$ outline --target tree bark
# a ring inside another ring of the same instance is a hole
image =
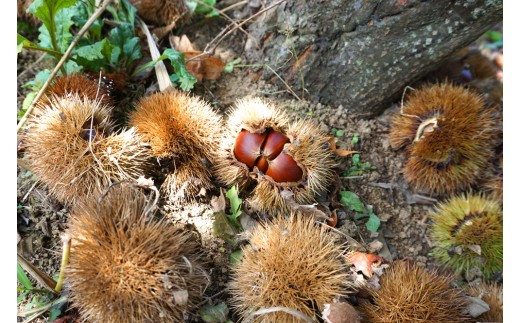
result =
[[[289,0],[263,14],[248,28],[255,41],[251,37],[246,44],[249,63],[267,64],[279,74],[300,97],[311,98],[324,104],[340,105],[360,115],[371,116],[380,113],[401,95],[404,88],[434,69],[447,57],[469,44],[501,20],[503,7],[502,0],[396,0],[392,1],[378,0]],[[264,67],[264,77],[270,78],[275,76]],[[276,1],[268,0],[266,6]]]

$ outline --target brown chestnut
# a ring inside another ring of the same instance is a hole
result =
[[[296,182],[300,181],[303,175],[303,171],[297,164],[292,157],[283,152],[281,152],[275,159],[269,162],[269,166],[265,174],[266,175],[271,177],[275,181],[279,183],[286,182]]]
[[[242,130],[237,137],[234,148],[234,153],[237,160],[247,165],[247,166],[251,171],[261,153],[261,148],[264,141],[266,137],[267,132],[261,133],[263,134],[251,133],[246,130]]]
[[[269,160],[274,160],[282,151],[285,144],[290,142],[288,137],[283,134],[276,131],[269,131],[268,135],[263,148],[262,149],[262,154]]]

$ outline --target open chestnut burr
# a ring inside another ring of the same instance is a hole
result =
[[[284,212],[290,209],[287,198],[292,198],[298,204],[308,204],[314,202],[314,195],[325,191],[332,178],[335,164],[333,151],[330,146],[328,137],[311,121],[305,120],[290,122],[287,116],[282,111],[259,98],[238,101],[235,108],[230,113],[225,137],[221,144],[220,155],[215,168],[215,172],[219,180],[228,187],[237,184],[242,189],[254,186],[252,193],[249,199],[251,206],[258,211],[272,215],[278,212]]]

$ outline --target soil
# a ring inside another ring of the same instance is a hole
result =
[[[410,259],[420,265],[431,268],[438,265],[430,255],[432,244],[428,237],[430,221],[429,217],[437,198],[420,194],[411,190],[403,178],[402,169],[406,161],[403,151],[392,151],[388,138],[390,116],[399,112],[400,102],[396,102],[377,118],[366,120],[352,113],[345,106],[327,106],[305,100],[297,100],[277,77],[267,80],[262,77],[262,67],[235,67],[232,73],[225,73],[217,80],[207,81],[197,84],[192,92],[205,98],[224,115],[238,98],[261,96],[271,100],[295,118],[309,118],[315,121],[321,129],[333,136],[333,130],[343,130],[345,134],[337,137],[338,148],[359,151],[361,162],[368,162],[376,168],[367,170],[357,176],[348,176],[344,174],[352,165],[352,156],[338,158],[337,179],[328,192],[318,198],[320,208],[328,213],[335,209],[339,220],[337,227],[338,242],[342,242],[345,234],[357,241],[368,252],[375,253],[389,261],[400,259]],[[67,227],[67,222],[71,211],[47,195],[46,190],[39,185],[35,176],[22,165],[23,159],[18,165],[17,200],[18,205],[17,230],[19,235],[18,252],[34,265],[52,277],[57,276],[60,267],[62,242],[60,237]],[[215,304],[227,301],[229,296],[225,290],[229,277],[229,257],[231,252],[239,249],[240,243],[228,243],[213,233],[213,213],[210,202],[212,197],[220,195],[217,187],[195,201],[174,212],[165,208],[161,212],[173,223],[183,223],[197,230],[202,238],[203,248],[210,265],[211,284],[206,290],[207,302]],[[365,226],[366,219],[354,220],[355,213],[337,203],[339,191],[353,191],[381,219],[381,226],[376,233],[369,232]],[[229,23],[223,19],[196,20],[182,30],[198,49],[202,49]],[[24,50],[18,57],[18,73],[25,72],[18,80],[18,110],[29,90],[20,88],[44,67],[52,69],[53,65],[46,59],[31,67],[40,55]],[[237,30],[217,47],[216,56],[227,62],[243,57],[247,35]],[[246,16],[251,9],[246,6],[227,13],[234,18]],[[250,220],[255,217],[244,205],[244,218]],[[474,277],[461,277],[473,282],[482,279],[478,274]],[[472,44],[471,48],[481,49],[482,39]],[[370,248],[372,242],[377,240],[381,242],[378,248]],[[352,139],[356,135],[359,139],[358,143],[353,146]],[[23,309],[29,298],[19,304],[19,309]],[[47,320],[46,313],[34,322]],[[145,87],[153,87],[153,81],[148,80]],[[23,158],[23,152],[19,150],[18,157]],[[192,321],[201,321],[194,315]],[[242,192],[243,198],[247,197],[247,192]],[[497,152],[497,164],[501,153]],[[247,65],[257,62],[242,62]],[[477,186],[475,190],[482,190]]]

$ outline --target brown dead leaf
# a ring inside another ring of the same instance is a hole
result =
[[[175,48],[177,51],[182,52],[192,52],[197,51],[193,46],[189,39],[188,39],[186,35],[182,35],[181,37],[175,36],[171,36],[170,38],[170,42],[171,46]]]
[[[353,252],[346,256],[347,260],[353,265],[355,266],[356,271],[361,271],[365,276],[370,277],[372,276],[374,270],[373,267],[378,267],[385,262],[384,258],[378,256],[374,254],[368,254],[360,252]]]
[[[211,203],[212,208],[213,212],[217,213],[218,212],[224,212],[225,214],[226,203],[225,194],[222,188],[220,188],[220,196],[213,196],[210,203]]]
[[[342,302],[337,302],[339,303],[324,304],[324,309],[322,313],[322,317],[325,323],[361,323],[361,318],[359,314],[353,306],[348,303]]]
[[[194,47],[188,38],[184,35],[180,37],[173,35],[170,39],[171,46],[185,55],[186,62],[185,66],[188,72],[197,78],[198,82],[205,80],[214,80],[219,79],[226,64],[219,59],[212,55],[206,54],[202,54],[203,52],[196,49]]]
[[[331,216],[330,218],[326,220],[327,225],[334,228],[337,224],[338,222],[338,218],[336,213],[336,209],[334,209],[331,214]]]
[[[329,142],[331,150],[335,152],[338,156],[343,157],[344,157],[357,153],[359,153],[359,151],[349,151],[341,149],[336,148],[336,143],[333,137],[330,137],[326,140]]]

